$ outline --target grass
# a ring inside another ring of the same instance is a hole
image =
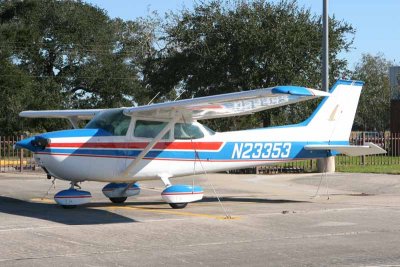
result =
[[[356,157],[340,156],[336,156],[336,171],[339,172],[362,173],[377,173],[396,174],[400,174],[400,157],[388,156],[376,155],[374,156],[365,156],[364,159],[360,156]],[[291,167],[303,167],[305,172],[316,172],[316,160],[313,160],[312,166],[310,163],[310,160],[301,160],[288,163],[277,164],[276,167],[280,168]]]
[[[336,165],[338,166],[343,165],[390,165],[400,164],[400,157],[391,156],[375,155],[373,156],[365,156],[364,159],[363,158],[362,156],[353,157],[343,156],[336,156]],[[363,164],[363,159],[365,163]]]
[[[336,166],[336,171],[339,172],[361,173],[377,173],[396,174],[400,174],[400,164],[391,164],[387,165],[348,165]]]
[[[364,173],[379,173],[396,174],[400,174],[400,157],[384,156],[376,155],[378,156],[365,156],[364,159],[360,156],[361,157],[356,157],[336,156],[336,171],[341,172]]]

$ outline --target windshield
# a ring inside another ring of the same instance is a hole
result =
[[[131,119],[131,117],[124,115],[122,109],[115,109],[103,111],[96,115],[85,127],[87,129],[102,129],[106,131],[115,136],[123,136],[127,133]]]

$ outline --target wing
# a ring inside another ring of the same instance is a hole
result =
[[[308,145],[304,146],[304,149],[309,150],[329,150],[336,151],[342,154],[345,154],[351,156],[359,156],[364,155],[381,154],[386,153],[386,151],[380,147],[372,143],[367,143],[363,146],[347,145]]]
[[[30,111],[24,111],[19,114],[21,117],[36,118],[63,118],[72,119],[70,118],[79,119],[90,119],[96,115],[98,113],[104,109],[84,109],[82,110],[52,110]]]
[[[276,87],[259,89],[247,91],[217,95],[196,98],[143,106],[127,108],[123,111],[126,115],[130,115],[168,119],[173,118],[178,110],[183,115],[192,119],[197,120],[244,115],[251,114],[264,110],[294,103],[324,96],[329,96],[329,93],[304,87],[292,86],[278,86]]]
[[[244,115],[251,114],[264,110],[324,96],[329,96],[329,93],[304,87],[292,86],[278,86],[276,87],[259,89],[247,91],[196,98],[143,106],[125,108],[123,112],[127,115],[131,115],[166,119],[170,119],[176,117],[176,111],[178,111],[187,118],[197,120]],[[66,118],[72,121],[79,119],[89,119],[93,117],[104,109],[89,109],[85,110],[60,110],[26,111],[21,112],[19,116],[33,118]]]

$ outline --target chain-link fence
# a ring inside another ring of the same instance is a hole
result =
[[[0,136],[0,172],[20,171],[20,172],[29,170],[29,171],[37,169],[32,153],[26,150],[20,149],[14,149],[14,144],[24,137],[8,136]]]
[[[386,150],[387,154],[353,157],[342,155],[336,156],[336,166],[363,165],[385,165],[400,164],[400,133],[380,132],[352,132],[350,138],[350,143],[356,145],[361,145],[370,142],[374,143]],[[32,153],[23,149],[14,149],[13,147],[22,137],[12,136],[5,137],[0,136],[0,172],[19,171],[28,171],[39,169],[35,163]],[[229,171],[231,173],[254,173],[263,174],[292,173],[315,172],[317,169],[317,160],[309,160],[301,160],[283,163],[271,166],[260,166],[253,168]]]

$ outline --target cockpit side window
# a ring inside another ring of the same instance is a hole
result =
[[[176,123],[174,129],[174,138],[177,139],[197,139],[202,138],[204,137],[204,133],[202,131],[198,126],[194,124],[184,123]]]
[[[118,109],[116,110],[111,110],[103,111],[96,115],[85,127],[87,129],[101,129],[106,131],[115,136],[124,136],[126,135],[131,121],[131,117],[124,115],[122,109]]]
[[[137,120],[135,125],[134,134],[135,137],[150,138],[155,138],[164,128],[167,124],[167,122],[157,121],[153,121]],[[169,137],[169,132],[167,132],[163,137],[162,139],[168,139]]]

